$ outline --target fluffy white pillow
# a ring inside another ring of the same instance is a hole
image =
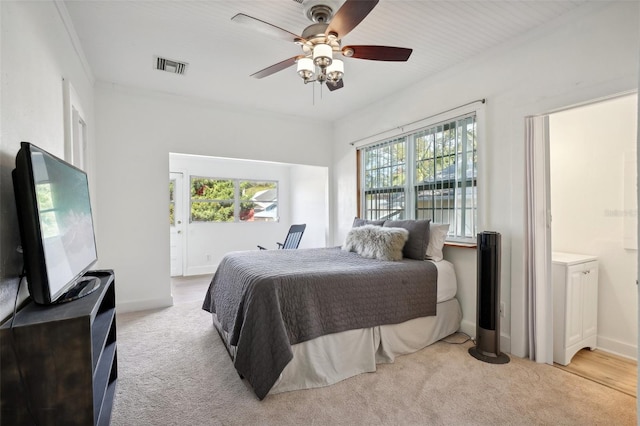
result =
[[[409,232],[403,228],[382,227],[373,225],[366,225],[357,227],[351,229],[347,235],[341,250],[355,252],[363,257],[384,260],[396,261],[403,259],[403,248],[409,236]]]
[[[449,228],[449,224],[442,224],[430,223],[430,236],[428,245],[426,253],[426,258],[433,261],[439,261],[443,260],[443,248]]]

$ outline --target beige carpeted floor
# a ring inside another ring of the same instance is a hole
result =
[[[118,384],[111,425],[339,425],[398,425],[402,424],[419,425],[592,425],[636,425],[636,399],[627,395],[555,368],[512,357],[508,365],[494,365],[481,362],[467,354],[471,343],[456,345],[439,342],[414,354],[398,357],[394,364],[379,365],[376,373],[363,374],[329,387],[272,395],[260,402],[233,369],[231,361],[211,324],[210,315],[200,309],[200,302],[189,302],[166,309],[118,315]]]

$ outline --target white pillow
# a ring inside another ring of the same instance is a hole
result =
[[[426,258],[433,261],[439,261],[443,260],[443,252],[442,250],[445,242],[449,227],[449,224],[438,224],[431,222],[430,225],[429,236],[430,234],[429,242],[426,253]]]
[[[341,250],[355,252],[363,257],[375,259],[398,261],[403,259],[403,248],[409,236],[409,232],[403,228],[384,227],[372,225],[365,225],[358,227],[352,228],[347,235]]]

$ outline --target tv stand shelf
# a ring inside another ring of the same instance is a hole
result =
[[[86,273],[101,279],[100,288],[84,297],[61,304],[44,306],[30,302],[18,312],[11,328],[11,318],[0,327],[1,386],[0,391],[2,424],[27,425],[109,425],[117,378],[116,318],[115,305],[115,280],[113,270],[99,270]]]

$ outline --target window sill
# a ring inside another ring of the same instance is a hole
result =
[[[474,240],[474,242],[470,242],[450,241],[445,241],[445,246],[448,247],[470,248],[474,248],[473,249],[477,248],[477,244]]]

